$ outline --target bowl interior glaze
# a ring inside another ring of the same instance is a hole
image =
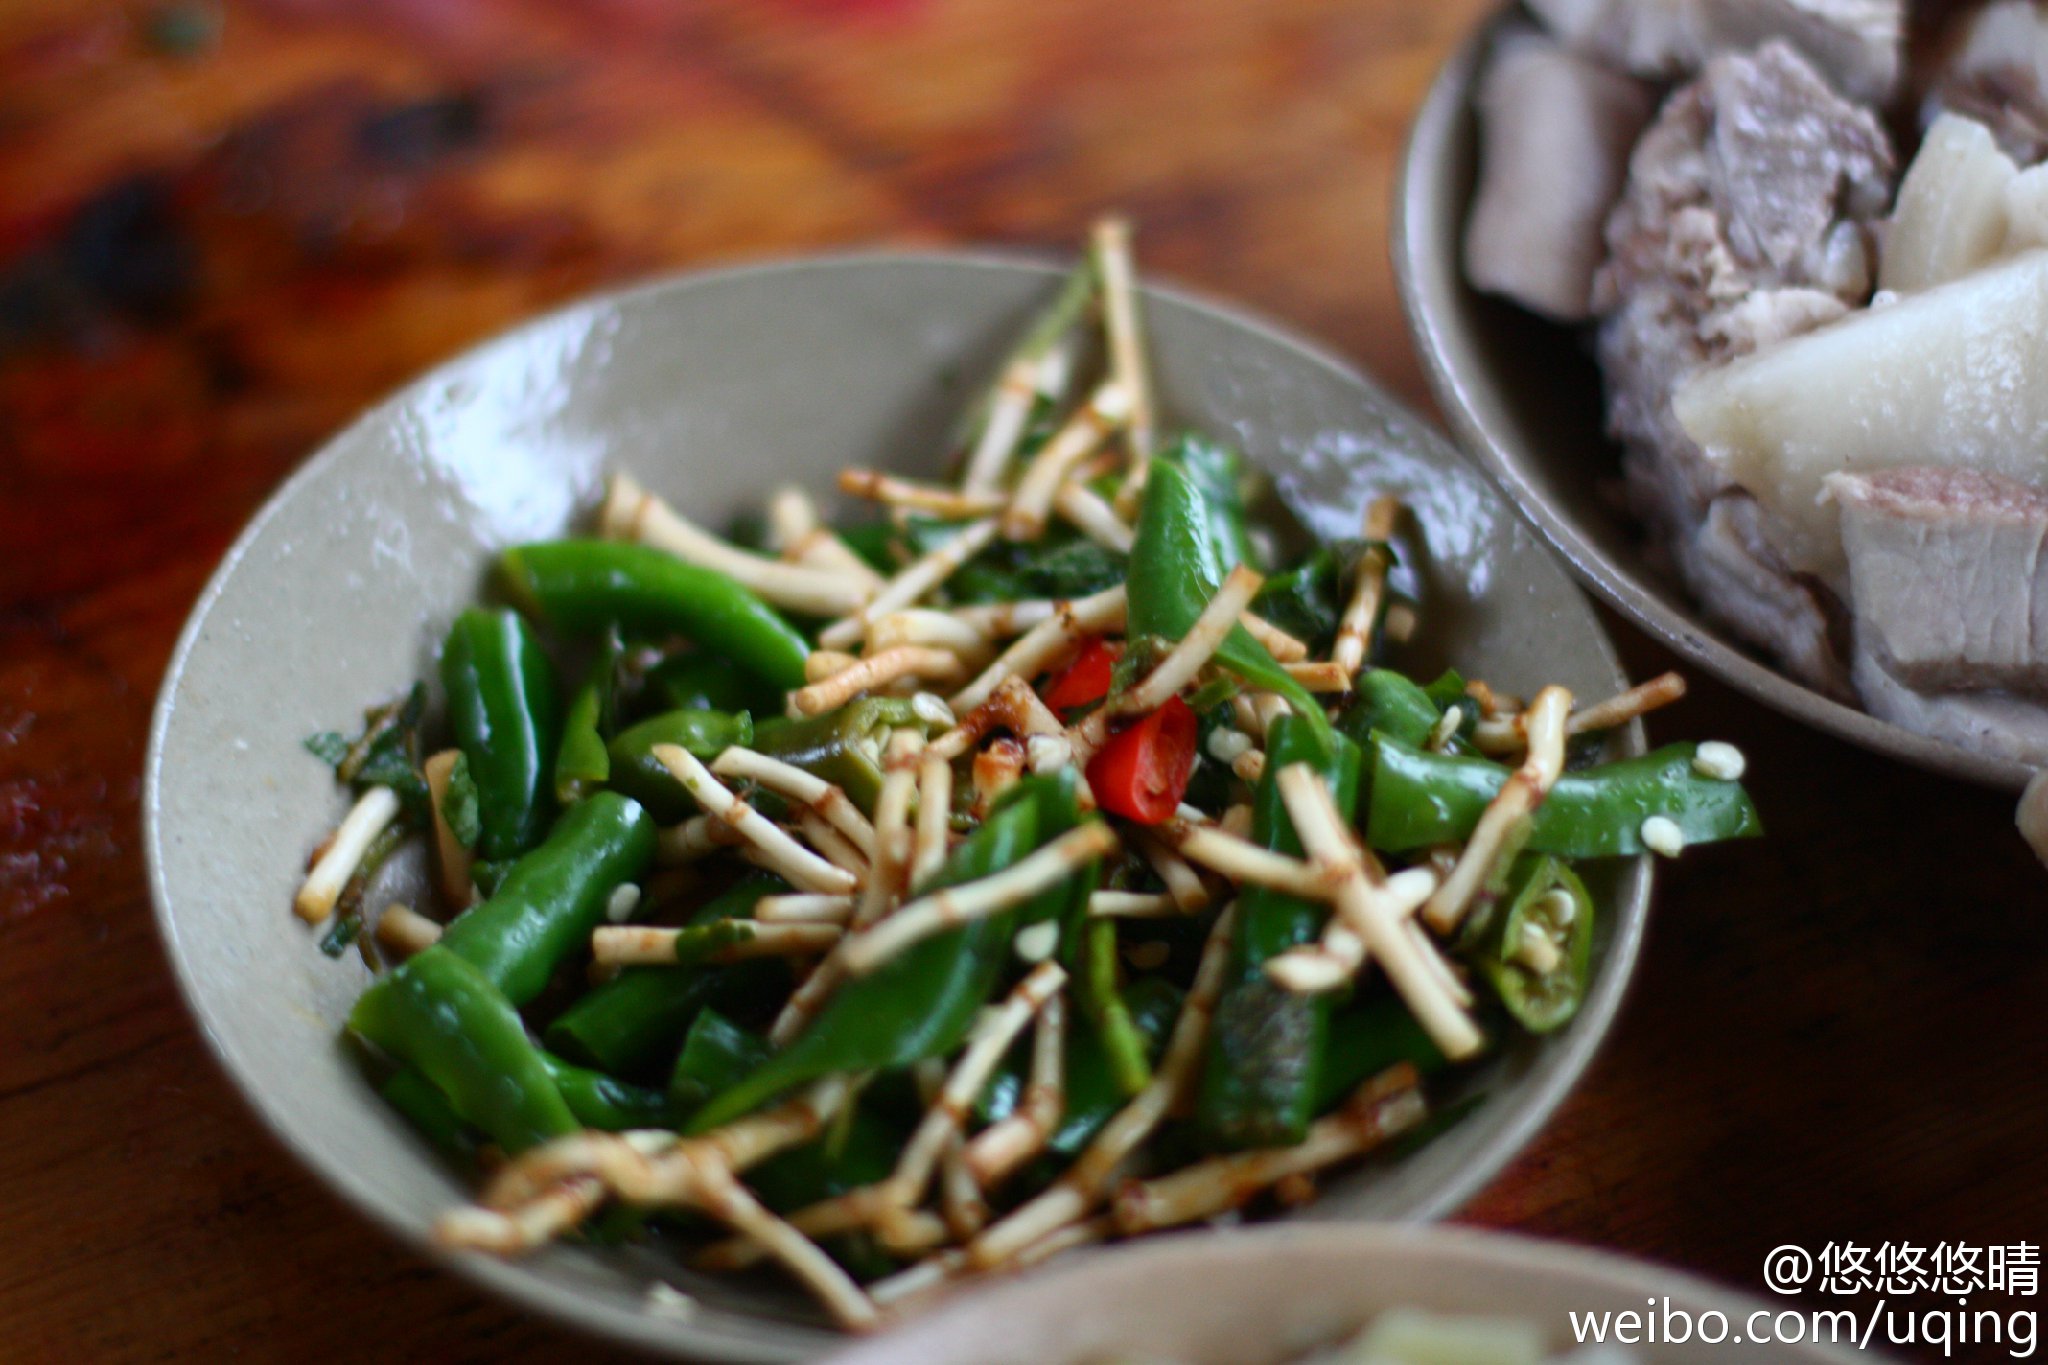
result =
[[[325,958],[288,907],[308,850],[337,821],[345,800],[300,741],[317,730],[351,727],[363,706],[429,676],[447,622],[481,590],[490,553],[506,544],[563,533],[593,505],[603,471],[624,468],[711,526],[786,480],[822,491],[847,463],[929,470],[970,387],[1058,278],[1052,267],[1014,260],[952,255],[868,255],[719,271],[589,300],[489,342],[420,379],[342,433],[271,500],[232,549],[192,613],[160,695],[145,776],[146,843],[160,928],[191,1008],[228,1071],[270,1129],[343,1196],[406,1240],[424,1246],[431,1217],[464,1194],[459,1182],[370,1091],[337,1037],[368,972],[356,957]],[[1590,608],[1525,527],[1462,458],[1340,361],[1233,311],[1160,289],[1147,295],[1163,406],[1173,421],[1232,439],[1268,468],[1301,518],[1320,535],[1349,535],[1369,494],[1392,489],[1411,499],[1426,532],[1424,667],[1455,660],[1516,692],[1553,680],[1595,697],[1621,686],[1619,666]],[[835,1341],[801,1300],[772,1283],[703,1280],[653,1251],[554,1248],[519,1262],[447,1256],[461,1272],[521,1302],[615,1338],[674,1352],[761,1361],[807,1359]],[[1487,1068],[1485,1103],[1421,1153],[1334,1181],[1313,1217],[1421,1219],[1460,1204],[1525,1142],[1577,1076],[1613,1015],[1640,939],[1650,883],[1645,864],[1610,869],[1595,986],[1577,1021],[1556,1036],[1515,1046]],[[667,1279],[699,1301],[689,1322],[648,1309],[648,1288]],[[1639,749],[1639,726],[1616,743]]]

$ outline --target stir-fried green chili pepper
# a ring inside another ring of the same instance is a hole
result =
[[[566,1057],[618,1076],[644,1077],[663,1064],[703,1007],[734,974],[701,969],[656,966],[629,968],[584,995],[548,1025],[545,1036],[550,1048]],[[700,924],[733,917],[749,917],[761,897],[786,888],[780,879],[756,873],[697,910],[690,922]]]
[[[705,710],[674,710],[651,717],[618,733],[607,748],[611,787],[643,803],[659,824],[673,824],[696,812],[696,802],[652,753],[655,745],[677,745],[707,763],[733,745],[751,745],[756,735],[750,714]]]
[[[691,1025],[671,1073],[668,1095],[677,1114],[687,1116],[712,1097],[736,1085],[765,1062],[773,1052],[766,1040],[736,1024],[714,1008],[705,1007]]]
[[[616,673],[624,647],[616,630],[607,633],[603,646],[591,664],[586,680],[573,699],[564,720],[553,771],[553,789],[557,802],[568,806],[605,784],[611,771],[607,739],[614,729]]]
[[[543,844],[511,867],[489,899],[458,916],[443,934],[440,945],[471,962],[517,1006],[538,996],[561,961],[588,944],[592,930],[602,921],[609,898],[617,887],[642,875],[654,856],[655,825],[641,804],[612,792],[601,792],[565,811]]]
[[[668,1097],[662,1091],[624,1081],[603,1072],[575,1065],[542,1051],[541,1058],[562,1097],[578,1121],[586,1128],[613,1131],[671,1126],[675,1119]]]
[[[534,617],[573,633],[593,633],[613,624],[638,635],[681,634],[784,690],[802,687],[809,647],[801,633],[774,609],[730,577],[647,546],[612,541],[568,540],[514,547],[500,557],[500,575],[509,598]]]
[[[1163,453],[1190,482],[1205,512],[1210,538],[1222,553],[1225,566],[1241,563],[1264,568],[1250,535],[1244,492],[1246,473],[1242,457],[1228,445],[1196,435],[1183,434]]]
[[[1408,1062],[1425,1078],[1443,1070],[1450,1064],[1404,1002],[1387,988],[1374,991],[1369,998],[1338,1011],[1330,1021],[1327,1060],[1314,1101],[1317,1115],[1329,1112],[1347,1100],[1362,1083],[1398,1062]]]
[[[760,752],[786,761],[842,788],[856,804],[871,815],[882,784],[881,753],[884,740],[892,729],[930,725],[908,698],[865,697],[830,712],[796,719],[778,717],[762,721],[755,730],[754,745]]]
[[[456,1112],[512,1153],[577,1129],[579,1123],[559,1092],[538,1049],[532,1044],[514,1007],[481,970],[445,946],[435,944],[372,984],[350,1012],[349,1027],[392,1057],[417,1069],[447,1097]]]
[[[1318,938],[1328,911],[1321,905],[1256,884],[1242,889],[1225,982],[1212,1027],[1196,1111],[1197,1127],[1208,1146],[1230,1150],[1299,1143],[1315,1115],[1314,1102],[1327,1057],[1331,994],[1291,992],[1270,981],[1264,969],[1271,957]],[[1329,786],[1347,824],[1352,820],[1363,755],[1341,734],[1326,741],[1298,716],[1276,718],[1270,730],[1266,769],[1255,792],[1252,837],[1261,847],[1299,858],[1303,850],[1278,786],[1278,772],[1291,765],[1308,762]]]
[[[1171,455],[1153,461],[1135,531],[1129,580],[1128,637],[1178,641],[1188,633],[1235,561],[1216,528],[1214,510]],[[1240,623],[1234,626],[1215,656],[1217,662],[1255,686],[1279,693],[1322,731],[1330,728],[1320,703],[1298,683]]]
[[[1015,911],[978,918],[958,928],[918,941],[868,974],[842,983],[807,1029],[765,1065],[706,1105],[690,1122],[691,1131],[705,1131],[740,1116],[793,1087],[836,1073],[899,1066],[952,1051],[965,1035],[1008,958],[1017,919]],[[961,885],[1009,866],[1065,830],[1049,827],[1042,813],[1058,804],[1055,793],[1073,802],[1073,775],[1069,769],[1058,777],[1026,778],[1000,797],[985,823],[953,851],[928,890]]]
[[[1099,1032],[1084,1019],[1076,1019],[1070,1028],[1065,1055],[1064,1099],[1061,1119],[1047,1147],[1056,1154],[1069,1155],[1079,1152],[1130,1099],[1118,1078],[1116,1065]],[[1183,993],[1161,977],[1144,977],[1130,983],[1123,996],[1135,1030],[1145,1044],[1148,1064],[1155,1062],[1182,1004]]]
[[[519,855],[539,841],[553,810],[548,783],[560,725],[553,675],[541,645],[523,619],[510,611],[471,609],[456,617],[439,661],[451,726],[477,788],[481,828],[477,851],[482,858],[501,859]]]
[[[1643,852],[1641,829],[1646,818],[1663,815],[1676,823],[1688,844],[1759,835],[1762,829],[1753,805],[1739,782],[1705,776],[1692,766],[1696,745],[1687,743],[1560,777],[1533,818],[1526,848],[1574,859],[1628,856]],[[1394,851],[1464,841],[1510,770],[1483,758],[1432,754],[1383,734],[1374,740],[1367,830],[1373,847]]]
[[[767,715],[779,712],[782,704],[779,695],[731,666],[729,661],[701,653],[685,653],[665,660],[646,673],[641,690],[665,710],[752,711]]]
[[[411,1066],[400,1066],[378,1086],[380,1096],[403,1116],[412,1127],[443,1153],[462,1161],[474,1156],[476,1145],[470,1130],[445,1094],[420,1072]]]
[[[1552,1032],[1572,1019],[1584,997],[1589,981],[1594,908],[1584,885],[1568,866],[1556,857],[1531,855],[1518,859],[1507,880],[1506,893],[1494,903],[1485,922],[1472,927],[1476,949],[1469,957],[1513,1018],[1532,1033]]]
[[[1422,687],[1396,670],[1377,668],[1364,671],[1355,682],[1355,698],[1337,719],[1338,730],[1363,750],[1369,748],[1373,734],[1380,733],[1418,749],[1425,743],[1441,719],[1441,709]]]
[[[1075,929],[1077,949],[1068,961],[1072,991],[1083,1016],[1092,1024],[1117,1087],[1127,1099],[1142,1091],[1152,1078],[1149,1050],[1120,987],[1117,928],[1113,920],[1085,920]]]

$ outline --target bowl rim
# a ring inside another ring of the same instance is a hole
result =
[[[1649,1298],[1666,1298],[1696,1315],[1717,1309],[1737,1324],[1758,1311],[1777,1312],[1771,1300],[1667,1263],[1573,1242],[1473,1224],[1285,1223],[1205,1231],[1177,1231],[1144,1240],[1111,1268],[1099,1261],[1107,1249],[1095,1249],[992,1287],[982,1298],[999,1297],[1000,1302],[961,1309],[952,1300],[932,1310],[932,1318],[964,1311],[1020,1311],[1082,1276],[1115,1278],[1124,1284],[1215,1273],[1217,1262],[1282,1255],[1349,1268],[1365,1260],[1397,1256],[1449,1262],[1446,1268],[1476,1275],[1510,1270]],[[1795,1350],[1800,1363],[1839,1365],[1885,1358],[1817,1342],[1779,1344],[1777,1350]],[[867,1365],[874,1349],[891,1344],[893,1334],[884,1334],[871,1345],[848,1347],[843,1365]],[[914,1321],[896,1332],[904,1337],[921,1330]],[[1468,1311],[1482,1316],[1487,1310],[1477,1302]],[[822,1365],[842,1365],[837,1354]]]
[[[1390,252],[1408,328],[1439,408],[1460,444],[1528,523],[1559,553],[1574,577],[1639,629],[1755,700],[1811,727],[1889,758],[1972,783],[2018,791],[2032,775],[2032,768],[1907,729],[1815,691],[1762,662],[1694,613],[1678,609],[1650,586],[1642,568],[1611,556],[1545,495],[1525,466],[1510,432],[1496,422],[1493,406],[1476,394],[1470,367],[1453,359],[1456,352],[1470,349],[1453,324],[1454,301],[1465,288],[1461,266],[1465,197],[1453,179],[1479,64],[1499,28],[1524,21],[1512,0],[1475,26],[1436,75],[1410,130],[1397,172]]]
[[[186,1008],[217,1067],[269,1137],[333,1194],[409,1250],[523,1311],[539,1310],[559,1325],[669,1356],[769,1363],[815,1358],[810,1353],[723,1331],[714,1325],[595,1305],[529,1262],[441,1248],[404,1225],[354,1169],[301,1148],[283,1116],[265,1103],[217,1033],[208,994],[191,973],[182,950],[162,853],[165,825],[161,787],[165,744],[186,667],[224,587],[273,517],[345,455],[350,436],[387,420],[415,395],[442,385],[488,350],[510,347],[580,315],[632,306],[746,278],[880,266],[916,266],[1059,277],[1066,269],[1057,253],[1033,249],[858,248],[720,261],[578,296],[479,340],[399,384],[331,434],[264,500],[226,551],[195,599],[170,655],[154,702],[142,774],[142,834],[153,920]],[[1417,1224],[1445,1218],[1497,1176],[1547,1123],[1603,1046],[1634,977],[1655,889],[1654,860],[1646,855],[1617,865],[1614,927],[1599,972],[1565,1036],[1552,1039],[1541,1075],[1506,1125],[1459,1171],[1396,1223]],[[1428,431],[1429,425],[1356,365],[1307,335],[1204,292],[1151,273],[1140,293],[1227,322],[1362,386],[1387,410]],[[1605,626],[1589,611],[1599,652],[1617,676],[1626,676]],[[1636,718],[1618,736],[1627,755],[1648,750],[1643,723]],[[1451,458],[1475,466],[1468,453],[1434,433]]]

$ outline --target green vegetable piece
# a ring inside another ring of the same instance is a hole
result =
[[[736,1024],[713,1008],[703,1008],[689,1029],[669,1080],[669,1095],[676,1113],[687,1116],[711,1097],[733,1087],[766,1061],[773,1051],[766,1040]]]
[[[1241,563],[1262,566],[1249,534],[1244,487],[1246,475],[1243,458],[1237,451],[1217,441],[1194,434],[1182,434],[1164,454],[1187,477],[1205,511],[1210,540],[1218,547],[1226,567]]]
[[[444,644],[440,667],[451,726],[476,784],[482,828],[477,847],[481,857],[499,859],[520,855],[539,841],[554,808],[547,783],[561,724],[553,676],[538,639],[518,614],[472,608],[457,617]]]
[[[651,670],[644,680],[644,690],[666,710],[749,711],[764,715],[780,713],[783,705],[775,690],[732,665],[731,661],[702,653],[687,653],[668,658]]]
[[[1116,1066],[1098,1030],[1083,1017],[1070,1029],[1065,1056],[1065,1100],[1061,1120],[1048,1146],[1056,1155],[1076,1155],[1130,1099],[1117,1077]],[[1136,1032],[1145,1041],[1148,1064],[1156,1062],[1179,1012],[1183,996],[1179,990],[1161,977],[1142,977],[1130,983],[1123,996]]]
[[[432,946],[373,983],[352,1009],[348,1027],[392,1057],[417,1069],[445,1095],[456,1112],[511,1153],[578,1129],[578,1122],[558,1091],[539,1052],[530,1041],[514,1007],[482,971],[443,945]]]
[[[668,1096],[660,1090],[627,1082],[600,1071],[578,1066],[542,1051],[541,1059],[556,1087],[578,1122],[587,1128],[609,1131],[670,1127],[675,1120]]]
[[[1322,905],[1261,886],[1246,886],[1241,893],[1224,984],[1210,1033],[1196,1109],[1197,1132],[1208,1148],[1227,1150],[1292,1145],[1306,1137],[1327,1058],[1329,1023],[1334,1003],[1331,993],[1304,994],[1285,990],[1266,977],[1265,963],[1289,949],[1318,939],[1328,913]],[[1323,777],[1348,825],[1353,818],[1362,754],[1343,735],[1321,737],[1299,716],[1278,717],[1271,728],[1266,769],[1254,795],[1252,839],[1262,847],[1298,858],[1304,852],[1278,787],[1278,772],[1294,764],[1307,762]]]
[[[472,1158],[477,1147],[470,1130],[445,1094],[416,1069],[410,1066],[400,1066],[378,1087],[380,1096],[395,1109],[424,1137],[445,1155],[460,1160]]]
[[[514,547],[500,556],[500,576],[510,599],[535,618],[573,633],[593,633],[615,624],[628,633],[644,636],[682,634],[716,655],[726,657],[776,687],[787,691],[803,686],[809,647],[801,633],[774,609],[730,577],[647,546],[613,541],[567,540]]]
[[[1318,1116],[1336,1108],[1367,1080],[1399,1062],[1410,1063],[1424,1078],[1441,1072],[1450,1064],[1403,1002],[1389,990],[1380,989],[1365,1000],[1336,1013],[1330,1024],[1326,1064],[1314,1102]]]
[[[1216,527],[1217,514],[1171,454],[1153,461],[1135,531],[1129,580],[1128,637],[1179,641],[1187,634],[1235,562]],[[1321,730],[1328,731],[1328,722],[1322,707],[1241,624],[1234,626],[1215,656],[1217,662],[1253,685],[1279,693]]]
[[[844,789],[855,804],[871,815],[882,784],[881,747],[888,730],[931,723],[919,715],[910,699],[867,697],[823,714],[796,719],[778,717],[763,721],[755,730],[754,745],[760,752],[786,761]]]
[[[466,754],[458,750],[450,769],[439,810],[454,837],[463,847],[473,849],[481,836],[482,829],[478,788],[469,768]]]
[[[1763,831],[1754,806],[1739,782],[1707,777],[1692,767],[1696,745],[1683,742],[1649,754],[1561,776],[1531,821],[1526,849],[1573,859],[1631,856],[1642,852],[1641,828],[1647,818],[1661,815],[1677,823],[1687,844],[1758,836]],[[1505,767],[1479,757],[1432,754],[1383,734],[1374,739],[1367,830],[1373,847],[1393,851],[1464,841],[1509,774]]]
[[[659,824],[673,824],[697,812],[697,805],[677,779],[653,755],[654,746],[666,744],[678,745],[706,763],[732,745],[750,746],[756,737],[750,714],[703,710],[674,710],[657,715],[621,731],[608,745],[608,764],[612,789],[642,802]]]
[[[921,940],[866,975],[843,983],[802,1035],[738,1085],[717,1096],[690,1121],[691,1131],[706,1131],[741,1116],[793,1087],[836,1073],[901,1066],[950,1052],[964,1037],[1005,966],[1018,915],[1014,912],[978,918],[956,929]],[[1073,773],[1026,779],[1005,793],[980,829],[954,850],[928,890],[961,885],[1011,865],[1066,828],[1047,828],[1041,811],[1074,801]]]
[[[614,728],[616,675],[624,647],[617,630],[608,632],[604,643],[570,705],[563,727],[553,767],[553,789],[556,800],[565,806],[583,798],[606,783],[611,768],[606,739]]]
[[[1365,671],[1356,681],[1354,699],[1336,721],[1339,731],[1362,749],[1368,749],[1374,733],[1384,734],[1418,749],[1423,746],[1441,718],[1441,710],[1427,692],[1407,676],[1391,669],[1376,668]]]
[[[1582,1003],[1589,983],[1595,908],[1582,882],[1564,862],[1550,855],[1525,855],[1511,869],[1505,896],[1494,903],[1488,922],[1474,928],[1477,946],[1470,957],[1510,1015],[1529,1032],[1540,1034],[1555,1031],[1569,1021]]]
[[[1080,946],[1076,961],[1068,964],[1080,1012],[1092,1023],[1116,1086],[1126,1098],[1134,1097],[1152,1081],[1149,1048],[1120,989],[1117,926],[1113,920],[1085,920],[1080,929]]]
[[[419,729],[426,707],[426,688],[417,682],[401,699],[365,711],[365,731],[352,742],[336,732],[321,732],[302,741],[307,750],[335,769],[336,778],[360,795],[375,786],[387,786],[399,797],[408,823],[419,824],[428,811],[427,787],[420,766]]]
[[[443,935],[440,946],[472,963],[517,1006],[538,997],[560,962],[587,946],[592,930],[603,921],[608,899],[617,887],[640,877],[651,862],[656,839],[654,822],[637,802],[610,792],[601,792],[564,812],[543,844],[511,867],[489,899],[457,916]]]
[[[651,966],[629,968],[582,996],[551,1023],[544,1034],[549,1048],[571,1060],[620,1076],[645,1077],[662,1067],[703,1007],[716,995],[722,980],[744,978],[743,972]],[[694,925],[750,916],[761,897],[786,888],[779,878],[753,874],[697,910],[690,919]]]

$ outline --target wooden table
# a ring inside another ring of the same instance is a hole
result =
[[[208,1056],[181,1007],[152,930],[137,828],[138,773],[150,703],[178,625],[215,560],[260,499],[335,426],[397,382],[473,340],[595,286],[736,257],[878,241],[1071,244],[1104,207],[1137,215],[1145,264],[1318,333],[1419,405],[1426,402],[1386,264],[1388,205],[1396,149],[1431,72],[1482,0],[1185,0],[1114,4],[1001,0],[596,0],[580,5],[401,0],[96,5],[17,0],[0,8],[0,1045],[0,1355],[22,1360],[351,1359],[379,1340],[407,1340],[422,1358],[555,1359],[581,1343],[434,1270],[344,1209],[260,1132]],[[2041,1239],[2048,1230],[2047,878],[2011,832],[2008,799],[1910,773],[1816,737],[1706,682],[1658,730],[1730,738],[1750,753],[1770,842],[1691,858],[1665,879],[1639,982],[1611,1045],[1543,1137],[1466,1211],[1469,1220],[1622,1248],[1754,1285],[1764,1252],[1781,1242]],[[1638,672],[1668,660],[1615,623]]]

